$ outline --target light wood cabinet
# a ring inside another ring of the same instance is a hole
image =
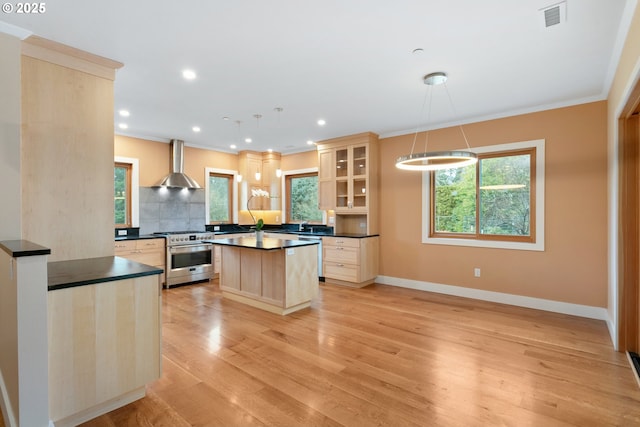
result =
[[[62,289],[48,292],[49,382],[49,416],[56,426],[76,425],[145,396],[145,385],[161,377],[161,294],[157,274],[96,284]]]
[[[311,299],[315,297],[318,290],[317,249],[315,245],[269,250],[231,246],[222,246],[222,270],[220,276],[220,287],[224,297],[250,305],[270,312],[284,315],[310,306]]]
[[[318,142],[319,186],[319,205],[321,209],[334,210],[336,215],[336,231],[366,234],[374,234],[378,232],[379,165],[377,140],[377,134],[369,133],[363,133],[355,135]]]
[[[379,236],[375,236],[362,238],[328,237],[323,237],[323,272],[326,282],[355,287],[362,287],[367,285],[373,283],[378,273]]]
[[[214,276],[219,274],[221,270],[221,247],[217,245],[214,245],[214,263],[213,261],[214,269]],[[223,234],[215,235],[214,239],[229,239],[241,237],[253,237],[253,233],[238,233],[234,234]]]
[[[335,149],[329,148],[318,151],[318,187],[319,209],[324,210],[331,210],[335,209],[335,164],[334,157]]]
[[[164,270],[160,277],[161,283],[165,284],[166,260],[166,238],[155,238],[153,239],[146,239],[124,240],[115,241],[115,250],[114,255],[130,259],[145,264],[157,267]]]
[[[276,176],[276,170],[280,169],[280,165],[281,153],[263,153],[245,150],[239,153],[239,173],[243,176],[243,180],[240,184],[239,210],[246,210],[248,202],[250,210],[280,210],[281,198],[280,199],[281,185],[281,177]],[[250,200],[252,191],[257,189],[268,191],[270,198],[256,197]],[[260,173],[260,179],[256,178],[256,172]]]

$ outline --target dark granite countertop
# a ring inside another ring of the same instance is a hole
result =
[[[48,263],[48,290],[50,291],[72,287],[88,285],[151,275],[161,274],[163,270],[159,268],[136,262],[128,259],[115,256],[104,257],[52,262]]]
[[[335,237],[354,238],[362,238],[377,237],[380,235],[378,234],[373,234],[353,233],[337,233],[328,235],[325,236],[331,237]]]
[[[43,255],[47,255],[51,254],[51,249],[47,248],[26,240],[6,240],[4,241],[0,241],[0,248],[10,255],[10,256],[15,258],[20,257]]]
[[[263,231],[267,233],[282,234],[290,234],[297,235],[301,237],[306,236],[329,237],[334,237],[363,238],[379,236],[379,234],[371,234],[349,233],[323,232],[319,232],[299,231],[283,229],[269,230],[267,229]]]
[[[211,240],[209,242],[215,245],[229,246],[267,250],[276,250],[311,245],[317,245],[318,241],[308,241],[290,240],[271,238],[264,238],[262,242],[257,242],[256,238],[242,237],[243,238],[221,239]]]

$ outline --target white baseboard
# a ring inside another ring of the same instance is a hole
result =
[[[475,299],[553,312],[606,321],[611,331],[611,322],[606,308],[589,306],[510,294],[462,287],[386,276],[377,276],[376,283],[419,290]]]

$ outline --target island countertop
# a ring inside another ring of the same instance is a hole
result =
[[[162,269],[150,266],[116,256],[103,257],[73,260],[50,262],[48,264],[48,291],[120,280],[163,273]]]
[[[220,239],[205,241],[214,245],[229,246],[266,250],[275,250],[291,248],[303,246],[316,245],[320,243],[317,241],[289,240],[265,237],[262,242],[258,242],[255,237],[240,237],[242,238]]]

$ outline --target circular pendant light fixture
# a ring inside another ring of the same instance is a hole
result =
[[[477,157],[475,153],[464,151],[435,151],[433,152],[416,153],[399,157],[396,161],[396,167],[400,169],[424,171],[425,170],[438,170],[463,167],[477,163]]]
[[[398,157],[396,161],[396,167],[400,169],[406,170],[429,171],[463,167],[477,163],[477,155],[470,151],[463,151],[459,150],[449,151],[434,151],[430,152],[427,150],[428,130],[426,134],[425,145],[425,151],[420,153],[414,153],[415,144],[417,139],[418,129],[416,129],[412,148],[410,154]],[[436,72],[425,75],[423,79],[424,85],[433,86],[443,84],[446,90],[447,73],[442,72]],[[470,149],[466,136],[461,126],[460,129],[468,149]],[[448,90],[446,91],[453,110],[453,105]],[[429,102],[429,117],[431,108],[431,96]],[[432,97],[432,89],[428,92]],[[425,95],[425,105],[427,99]]]

